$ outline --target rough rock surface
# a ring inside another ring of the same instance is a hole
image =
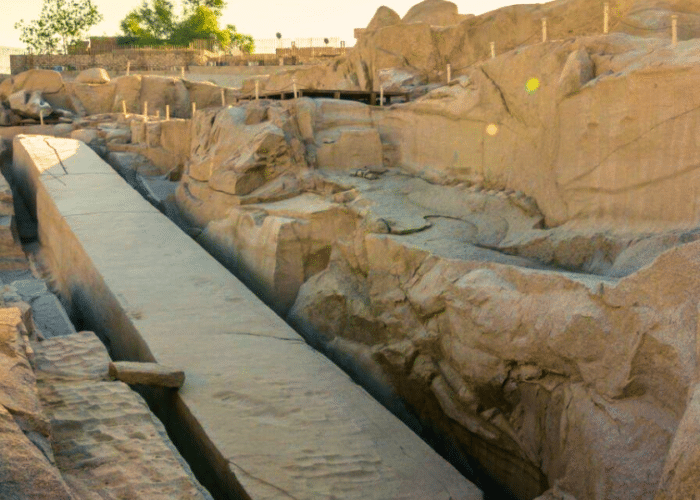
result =
[[[384,6],[380,6],[377,10],[367,26],[366,30],[374,30],[397,24],[401,22],[401,18],[395,11],[388,7]]]
[[[80,332],[46,341],[37,346],[39,393],[46,413],[51,423],[56,465],[71,488],[79,499],[106,498],[169,498],[187,500],[212,500],[210,496],[193,477],[189,468],[171,444],[161,423],[152,415],[143,399],[122,382],[108,380],[109,357],[105,348],[93,332]]]
[[[436,397],[449,420],[440,424],[449,430],[456,422],[496,448],[509,450],[578,498],[628,498],[631,490],[636,498],[652,498],[674,432],[686,408],[686,397],[695,372],[694,311],[698,304],[687,292],[698,285],[687,271],[696,267],[697,242],[670,250],[648,267],[615,284],[595,277],[519,269],[511,266],[450,260],[400,241],[400,236],[367,235],[354,244],[336,244],[328,269],[304,283],[289,318],[325,349],[338,338],[364,349],[394,380],[394,388],[421,414],[429,415],[431,397]],[[527,491],[527,480],[499,477],[519,491]],[[488,450],[467,450],[487,463],[496,453]],[[583,476],[578,466],[583,460],[595,464]],[[420,375],[427,365],[432,375]],[[678,311],[672,317],[664,312],[671,309]],[[686,277],[679,285],[679,269]]]
[[[0,463],[0,498],[11,498],[76,500],[54,465],[50,443],[50,425],[43,413],[37,393],[36,381],[32,365],[34,353],[29,341],[29,336],[23,322],[21,309],[15,307],[0,309],[0,453],[3,459]]]
[[[402,18],[402,22],[406,24],[417,23],[425,23],[434,26],[447,26],[459,23],[464,17],[459,15],[457,5],[452,2],[444,0],[425,0],[410,8],[406,15]]]

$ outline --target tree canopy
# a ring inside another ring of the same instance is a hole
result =
[[[144,0],[141,6],[129,12],[125,18],[121,21],[120,26],[124,34],[128,36],[139,40],[141,45],[157,45],[163,41],[171,37],[176,27],[176,23],[173,13],[173,4],[167,0],[152,0],[151,4]]]
[[[228,24],[225,28],[221,28],[219,23],[222,12],[226,5],[225,0],[183,0],[183,12],[180,20],[173,12],[173,4],[168,0],[144,0],[140,7],[129,12],[120,24],[122,32],[126,35],[131,44],[139,46],[169,44],[179,46],[187,46],[195,39],[215,39],[220,48],[224,50],[237,47],[246,52],[252,52],[254,48],[254,42],[251,36],[238,33],[234,25]]]
[[[103,17],[92,4],[90,0],[45,0],[39,19],[29,22],[22,20],[14,25],[14,28],[20,30],[20,40],[28,46],[40,53],[53,53],[60,49],[67,54],[70,46],[83,38],[91,27],[102,21]]]

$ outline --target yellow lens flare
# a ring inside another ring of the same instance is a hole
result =
[[[498,126],[496,124],[490,123],[486,128],[486,133],[492,136],[494,136],[497,134],[498,130]]]
[[[525,88],[526,86],[526,91],[531,94],[535,92],[535,90],[539,87],[540,83],[538,79],[536,78],[530,78],[527,82]]]

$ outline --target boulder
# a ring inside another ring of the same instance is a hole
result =
[[[21,90],[9,96],[8,101],[10,106],[13,111],[23,116],[33,118],[39,119],[41,114],[45,118],[49,116],[53,110],[50,104],[43,99],[41,93],[37,91],[31,93]]]
[[[55,71],[34,69],[19,74],[8,79],[0,84],[0,98],[7,98],[12,94],[22,90],[29,92],[40,92],[43,98],[54,108],[70,109],[75,110],[72,106],[70,95],[62,79],[61,74]]]
[[[395,11],[388,7],[384,6],[380,6],[371,20],[366,29],[369,30],[374,30],[401,23],[401,18]]]
[[[106,70],[102,68],[92,68],[81,71],[76,77],[75,81],[79,83],[88,84],[104,84],[110,82],[110,78]]]
[[[60,73],[52,70],[32,69],[11,77],[3,81],[0,85],[0,96],[7,98],[11,94],[20,90],[24,90],[30,92],[37,91],[46,95],[59,93],[64,90],[64,83]]]

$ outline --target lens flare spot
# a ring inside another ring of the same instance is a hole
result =
[[[525,87],[526,87],[527,92],[531,94],[534,93],[537,88],[539,88],[540,83],[538,79],[536,78],[530,78],[527,82]]]
[[[494,136],[497,134],[498,130],[498,126],[496,124],[490,123],[486,128],[486,133],[492,136]]]

